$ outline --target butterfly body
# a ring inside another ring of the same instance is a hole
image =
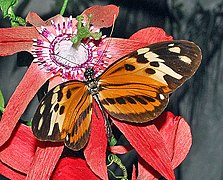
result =
[[[86,82],[88,89],[88,90],[92,96],[96,98],[97,94],[98,96],[98,91],[99,85],[98,87],[98,82],[94,77],[94,73],[95,75],[93,68],[89,67],[88,67],[85,72],[84,74],[85,80],[86,78]]]
[[[84,75],[84,76],[86,80],[86,84],[88,88],[89,93],[90,93],[97,103],[102,114],[105,122],[106,132],[108,138],[109,140],[112,136],[112,132],[110,123],[104,111],[104,109],[101,103],[99,95],[99,88],[98,81],[95,77],[94,79],[94,75],[95,73],[92,67],[88,67],[85,72]]]
[[[176,88],[180,86],[196,72],[201,60],[201,52],[198,46],[191,42],[187,41],[167,41],[165,42],[157,43],[137,50],[121,58],[111,65],[98,77],[94,77],[94,72],[93,68],[87,68],[84,74],[86,80],[85,82],[74,80],[63,83],[51,89],[41,102],[34,116],[33,120],[32,129],[35,136],[41,140],[60,141],[65,141],[66,146],[74,150],[79,150],[85,146],[89,138],[91,122],[92,108],[93,99],[97,102],[104,118],[107,135],[111,130],[105,112],[118,120],[123,121],[137,123],[143,123],[155,119],[165,108],[169,99],[169,93],[173,92]]]

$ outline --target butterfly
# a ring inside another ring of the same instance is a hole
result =
[[[191,41],[177,40],[156,43],[139,49],[121,58],[112,64],[98,77],[94,77],[94,72],[93,68],[87,68],[84,74],[86,81],[71,80],[58,85],[49,91],[40,103],[35,113],[32,124],[32,130],[35,136],[40,140],[59,141],[64,141],[66,146],[71,149],[76,151],[81,149],[87,144],[90,133],[92,110],[92,103],[94,99],[100,107],[105,120],[106,118],[105,112],[114,118],[123,121],[135,123],[142,123],[150,121],[159,116],[168,104],[169,94],[181,85],[197,71],[201,61],[201,49]],[[110,132],[110,128],[106,119],[105,125],[108,133]]]

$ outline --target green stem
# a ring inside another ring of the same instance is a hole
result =
[[[117,176],[108,168],[108,170],[112,175],[112,176],[116,178],[116,179],[127,180],[127,176],[128,176],[126,167],[122,164],[122,162],[120,158],[114,154],[109,154],[108,156],[108,160],[110,163],[106,166],[109,167],[110,166],[114,163],[119,166],[119,167],[122,171],[123,172],[123,176]]]
[[[60,11],[60,15],[62,15],[62,17],[64,13],[68,3],[68,0],[64,0],[63,6],[62,7]]]
[[[14,12],[13,7],[10,7],[8,11],[8,15],[10,19],[11,25],[11,27],[24,26],[26,26],[26,21],[22,18],[18,16],[16,16]]]

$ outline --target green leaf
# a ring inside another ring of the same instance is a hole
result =
[[[1,90],[0,91],[0,112],[2,112],[3,114],[5,103],[4,98]]]
[[[11,16],[10,9],[11,8],[18,3],[18,0],[0,0],[0,7],[3,13],[4,18],[5,17],[9,16],[10,17]]]

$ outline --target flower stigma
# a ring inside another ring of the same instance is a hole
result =
[[[85,38],[78,39],[79,44],[74,46],[74,43],[72,42],[72,38],[78,36],[78,30],[77,23],[73,26],[72,17],[71,15],[69,18],[63,18],[63,21],[56,24],[54,21],[51,21],[52,26],[46,26],[36,27],[41,36],[37,39],[33,39],[32,54],[34,58],[34,62],[38,63],[40,68],[52,73],[52,77],[53,76],[59,73],[62,77],[64,81],[73,79],[82,80],[84,79],[84,72],[87,67],[93,67],[95,72],[97,76],[107,68],[108,64],[104,57],[109,58],[108,51],[104,50],[100,48],[105,42],[106,35],[99,38],[94,38],[94,36],[89,36],[89,35]],[[94,28],[91,25],[88,30],[90,31]],[[91,34],[95,34],[95,32],[89,32]]]

